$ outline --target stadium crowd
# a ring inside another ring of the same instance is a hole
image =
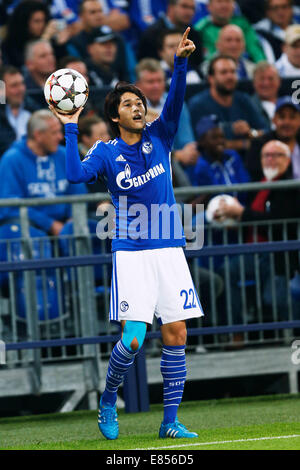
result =
[[[0,79],[5,83],[5,103],[0,105],[0,170],[1,180],[0,197],[45,197],[105,190],[102,182],[87,187],[70,185],[65,178],[63,135],[57,119],[48,112],[43,93],[44,84],[49,75],[59,68],[73,68],[84,75],[90,85],[90,96],[79,123],[81,156],[97,139],[110,140],[109,130],[103,118],[103,104],[106,92],[120,80],[135,82],[147,98],[149,121],[155,119],[162,109],[172,74],[174,55],[180,38],[187,25],[191,25],[190,38],[197,47],[188,64],[186,99],[172,153],[174,185],[178,186],[244,183],[254,181],[300,179],[300,108],[299,104],[300,72],[300,0],[123,0],[53,0],[0,0]],[[221,221],[230,216],[242,221],[281,219],[300,216],[299,190],[284,191],[274,190],[239,195],[233,208],[223,203],[214,216]],[[70,216],[67,209],[53,205],[32,209],[32,223],[50,234],[58,235]],[[1,210],[0,224],[16,218],[15,210]],[[238,262],[232,261],[232,293],[237,290]],[[271,278],[263,258],[261,268],[266,287]],[[259,241],[271,239],[270,233],[262,230],[259,234]],[[233,321],[240,322],[240,307],[237,301]],[[276,227],[273,240],[281,240],[284,234]],[[208,203],[210,197],[202,196],[191,201]],[[249,276],[253,277],[253,256],[248,263]],[[293,261],[288,277],[292,278],[297,267]],[[293,240],[296,235],[294,228],[285,235]],[[283,269],[279,261],[276,273],[280,279]],[[247,232],[244,241],[253,241],[253,234]],[[221,265],[218,272],[223,277]]]

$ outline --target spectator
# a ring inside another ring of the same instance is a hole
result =
[[[100,4],[101,3],[104,10],[104,24],[109,26],[113,31],[119,32],[126,31],[130,26],[130,17],[128,11],[128,2],[125,0],[121,1],[117,0],[100,0]]]
[[[25,99],[26,88],[23,76],[17,68],[13,66],[3,66],[0,72],[0,79],[4,81],[5,87],[5,103],[0,108],[0,157],[6,151],[15,140],[18,140],[26,134],[26,127],[32,111],[34,110],[34,105],[28,96]]]
[[[139,0],[131,0],[129,3],[129,13],[131,21],[130,38],[133,48],[135,52],[138,50],[138,46],[140,38],[142,34],[145,30],[159,19],[162,15],[166,13],[168,0],[150,0],[146,2],[142,2]]]
[[[79,144],[78,144],[80,155],[83,160],[88,151],[95,143],[95,142],[100,140],[104,142],[108,142],[111,137],[109,133],[108,127],[105,121],[100,117],[96,115],[88,116],[80,117],[78,125],[79,133]],[[95,184],[86,184],[87,191],[91,193],[99,193],[107,192],[107,186],[104,181],[99,179]],[[93,203],[88,204],[88,209],[91,215],[95,216],[97,208],[99,203]],[[103,200],[102,202],[99,204],[103,204]]]
[[[2,182],[0,192],[0,198],[41,198],[75,194],[82,194],[86,192],[84,185],[72,185],[67,180],[65,172],[65,148],[59,145],[63,137],[61,125],[49,110],[39,110],[30,117],[27,128],[27,136],[12,145],[3,156],[0,163],[0,177]],[[63,227],[64,223],[71,217],[70,205],[63,204],[33,207],[28,209],[28,214],[31,224],[51,235],[58,235]],[[19,217],[19,208],[10,207],[1,210],[1,219],[5,221]]]
[[[277,102],[279,89],[281,84],[281,79],[275,66],[265,61],[261,61],[255,66],[253,77],[253,84],[255,92],[252,98],[254,104],[260,115],[263,115],[266,119],[270,128],[271,128]]]
[[[281,57],[285,36],[285,32],[288,26],[294,23],[298,23],[298,18],[294,17],[293,4],[293,0],[265,0],[265,17],[255,24],[254,27],[261,41],[268,62],[274,63]]]
[[[300,25],[291,25],[286,29],[285,40],[283,48],[283,53],[279,59],[277,60],[275,64],[280,76],[283,78],[290,77],[300,77]]]
[[[93,116],[88,116],[80,117],[79,122],[79,149],[81,157],[83,158],[91,147],[95,144],[96,141],[100,140],[104,142],[108,142],[111,137],[109,133],[108,127],[105,121],[100,117],[95,115]]]
[[[118,48],[116,34],[107,26],[103,26],[95,29],[89,35],[87,48],[89,56],[87,62],[89,75],[91,79],[91,84],[92,84],[98,87],[107,86],[114,86],[119,81],[130,81],[128,70],[122,66],[122,64],[117,62],[117,52]]]
[[[244,35],[243,32],[239,26],[229,24],[220,29],[219,35],[216,44],[216,51],[215,56],[220,55],[226,55],[231,57],[236,60],[237,66],[237,71],[238,79],[252,79],[255,66],[253,62],[244,57],[245,45]],[[209,60],[206,60],[202,67],[202,71],[205,77],[206,75],[209,64]]]
[[[148,107],[160,114],[167,96],[165,74],[158,61],[151,58],[147,59],[145,58],[137,64],[136,72],[137,80],[136,85],[139,87],[146,97]],[[184,103],[179,123],[178,131],[175,138],[173,147],[174,151],[174,156],[177,160],[186,165],[194,164],[197,157],[196,145],[194,141],[194,135],[191,126],[189,112],[187,107]]]
[[[168,85],[170,83],[174,68],[174,56],[176,52],[179,43],[181,39],[182,35],[181,31],[177,29],[170,30],[165,30],[162,34],[159,43],[158,50],[161,61],[160,62],[161,66],[165,72]],[[188,69],[186,77],[186,81],[188,85],[193,84],[199,84],[202,80],[200,74],[198,71],[191,68]]]
[[[158,51],[159,47],[159,38],[165,29],[179,29],[183,33],[187,26],[191,26],[193,17],[195,13],[195,0],[169,0],[166,15],[161,16],[158,20],[146,29],[139,42],[139,49],[137,54],[138,60],[149,57],[159,59]],[[191,67],[198,69],[202,61],[202,43],[198,33],[192,26],[189,35],[189,39],[193,41],[196,47],[196,49],[189,59],[189,63]]]
[[[211,60],[208,71],[208,76],[209,88],[193,96],[188,103],[193,127],[195,132],[197,123],[201,117],[213,114],[217,115],[222,124],[227,142],[226,143],[227,148],[233,149],[243,153],[250,145],[251,139],[259,135],[263,134],[266,124],[265,120],[259,115],[248,94],[236,90],[237,82],[237,68],[235,60],[230,57],[221,55]]]
[[[78,21],[78,17],[74,10],[74,3],[76,6],[79,4],[79,0],[74,2],[71,0],[51,0],[51,17],[59,21],[61,24],[66,25],[66,24],[71,25],[74,29],[78,29],[79,27]]]
[[[224,133],[216,115],[202,117],[196,127],[197,145],[200,153],[191,178],[193,184],[197,186],[216,185],[229,185],[237,183],[242,183],[249,182],[250,178],[240,156],[236,151],[224,148],[226,143]],[[241,193],[241,200],[244,200],[244,193]]]
[[[261,190],[255,194],[252,202],[245,207],[236,200],[234,204],[228,205],[223,200],[215,214],[215,218],[224,217],[233,217],[243,222],[249,223],[249,228],[246,233],[245,243],[290,240],[297,240],[297,225],[288,223],[286,233],[282,221],[285,219],[300,218],[299,189],[292,188],[284,191],[284,196],[281,189]],[[287,282],[286,277],[291,278],[298,267],[298,256],[293,253],[288,254],[289,262],[287,266],[284,253],[274,253],[275,278],[272,273],[269,254],[262,254],[255,260],[255,256],[251,254],[244,256],[244,274],[245,278],[243,282],[255,279],[257,283],[256,270],[258,266],[263,306],[269,310],[272,306],[272,278],[275,283],[274,291],[280,320],[287,320]],[[264,145],[261,152],[261,164],[264,175],[263,181],[274,179],[279,182],[291,179],[290,148],[282,142],[272,140]],[[230,277],[231,299],[235,299],[231,302],[233,323],[239,324],[243,322],[242,314],[241,281],[241,261],[239,256],[230,259]],[[259,225],[254,232],[253,223],[266,221],[266,225]],[[270,220],[278,220],[278,224],[268,225]]]
[[[68,44],[68,53],[79,57],[85,61],[88,56],[87,46],[90,35],[96,29],[108,24],[107,23],[102,3],[97,0],[84,0],[80,3],[79,12],[79,16],[82,29],[80,33],[72,37]],[[134,80],[134,69],[136,61],[130,48],[119,34],[116,34],[117,48],[116,65],[122,70],[129,70],[131,80]]]
[[[197,23],[202,19],[208,16],[209,14],[208,3],[210,2],[207,0],[196,0],[196,10],[195,15],[193,19],[193,24]],[[240,2],[240,0],[236,1],[234,1],[234,14],[237,15],[241,15]]]
[[[216,39],[218,36],[221,28],[228,24],[234,24],[240,27],[244,34],[246,47],[246,51],[253,62],[258,62],[265,59],[265,56],[255,31],[245,17],[240,15],[234,15],[234,0],[209,0],[208,5],[210,16],[204,18],[197,23],[196,22],[195,29],[200,33],[202,40],[206,58],[210,59],[216,51]]]
[[[77,56],[85,60],[87,53],[87,42],[90,32],[96,28],[101,27],[104,23],[104,16],[102,7],[98,0],[85,0],[80,3],[79,10],[79,16],[82,30],[76,35],[72,37],[68,44],[68,50],[69,54]]]
[[[300,106],[293,102],[290,96],[286,96],[278,99],[274,116],[273,121],[275,128],[258,139],[254,139],[246,155],[245,160],[246,167],[248,170],[253,181],[259,181],[263,175],[260,164],[259,155],[264,144],[269,141],[275,139],[283,142],[288,145],[291,153],[291,162],[292,174],[294,178],[300,178]]]
[[[167,0],[151,0],[147,3],[136,0],[131,0],[129,8],[130,16],[133,26],[141,33],[144,31],[164,14],[166,13],[167,9]]]
[[[26,68],[24,74],[26,86],[37,106],[41,108],[46,106],[46,102],[44,96],[43,91],[45,83],[50,74],[54,72],[56,68],[56,61],[52,47],[49,41],[41,40],[37,40],[28,43],[26,47],[25,56],[25,62]]]
[[[57,21],[50,19],[50,15],[47,6],[41,2],[33,1],[20,2],[15,8],[8,23],[7,35],[2,44],[3,62],[6,64],[13,65],[20,68],[24,65],[25,59],[25,50],[28,43],[39,39],[44,39],[51,42],[55,56],[58,58],[66,54],[65,44],[70,36],[67,29],[59,30]]]
[[[87,101],[81,114],[81,116],[91,116],[95,114],[102,116],[103,112],[104,100],[106,93],[105,89],[92,87],[89,91],[89,96]],[[67,68],[73,69],[83,75],[87,81],[90,86],[91,82],[86,63],[78,57],[72,56],[67,56],[62,58],[58,65],[58,69]]]
[[[90,82],[90,78],[88,74],[88,70],[85,62],[81,59],[75,56],[73,56],[69,55],[64,57],[59,61],[58,68],[61,69],[66,68],[70,68],[82,74],[88,83]]]
[[[237,0],[237,3],[241,13],[246,17],[251,24],[252,24],[256,23],[265,17],[265,14],[264,1],[260,0],[251,0],[251,2],[248,1],[250,0]]]
[[[103,11],[103,24],[110,26],[115,31],[123,31],[130,27],[130,19],[128,13],[128,6],[126,0],[118,1],[120,0],[97,0]],[[63,18],[68,23],[72,23],[76,22],[80,24],[81,8],[85,2],[90,0],[75,1],[69,0],[65,1],[55,0],[52,3],[51,11],[53,15],[58,18]],[[94,10],[96,15],[96,10]]]
[[[237,195],[236,193],[232,194],[230,186],[236,183],[247,183],[250,179],[248,173],[239,155],[236,151],[225,148],[225,137],[218,118],[214,115],[202,117],[197,125],[197,146],[199,155],[191,177],[192,183],[197,186],[205,186],[223,184],[228,186],[227,194]],[[211,230],[209,236],[204,236],[204,242],[216,245],[224,244],[223,232],[218,229]],[[192,204],[207,204],[214,195],[202,194],[195,198]],[[228,232],[227,243],[238,243],[236,229]],[[217,256],[213,259],[215,268],[223,263],[224,256]],[[239,196],[239,200],[244,204],[247,200],[247,193],[243,192]],[[210,262],[206,259],[198,260],[202,266],[208,267]],[[197,215],[194,220],[197,221]]]

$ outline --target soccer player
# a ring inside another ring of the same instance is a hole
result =
[[[189,431],[177,420],[177,410],[182,398],[186,375],[185,351],[186,337],[186,319],[203,316],[203,312],[188,267],[183,250],[185,240],[178,211],[173,212],[173,228],[167,236],[163,227],[164,215],[155,210],[163,205],[171,208],[175,203],[171,177],[170,154],[174,137],[176,133],[185,93],[187,58],[195,49],[194,43],[188,39],[189,27],[182,36],[175,55],[175,66],[169,93],[160,117],[151,123],[146,123],[147,106],[145,97],[139,89],[133,85],[121,81],[107,96],[105,102],[105,113],[116,138],[106,143],[97,140],[81,163],[77,145],[77,121],[81,110],[70,116],[61,115],[52,110],[65,126],[67,158],[66,163],[68,180],[74,183],[96,181],[99,176],[105,178],[116,212],[115,236],[112,241],[113,263],[110,310],[110,321],[122,322],[122,337],[114,347],[109,361],[105,392],[101,395],[98,419],[99,429],[107,439],[117,439],[119,432],[116,407],[117,390],[144,341],[147,324],[152,324],[154,313],[160,325],[163,343],[161,362],[161,371],[163,380],[164,416],[159,432],[160,438],[195,438],[197,434]],[[146,222],[137,238],[132,228],[137,204]]]

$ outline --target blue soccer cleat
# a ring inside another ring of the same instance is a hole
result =
[[[113,406],[107,403],[102,404],[102,396],[101,398],[99,407],[98,420],[98,426],[100,431],[106,439],[110,440],[114,440],[118,438],[119,432],[119,428],[116,407],[116,405]]]
[[[184,425],[179,422],[177,418],[176,417],[175,422],[169,423],[166,424],[162,423],[160,428],[159,435],[160,438],[197,438],[199,434],[192,432],[188,431]]]

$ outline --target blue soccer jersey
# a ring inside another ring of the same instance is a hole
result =
[[[141,250],[180,246],[185,246],[185,241],[181,221],[175,199],[172,185],[171,162],[171,151],[184,99],[186,78],[187,59],[175,57],[175,66],[172,81],[166,102],[160,117],[153,122],[146,125],[142,133],[140,141],[133,145],[129,145],[119,137],[106,143],[97,141],[81,163],[78,151],[77,142],[78,129],[76,124],[65,124],[65,131],[67,151],[66,167],[68,179],[73,183],[86,182],[90,183],[95,181],[100,177],[104,178],[112,198],[116,213],[115,234],[112,243],[112,251],[123,250]]]

